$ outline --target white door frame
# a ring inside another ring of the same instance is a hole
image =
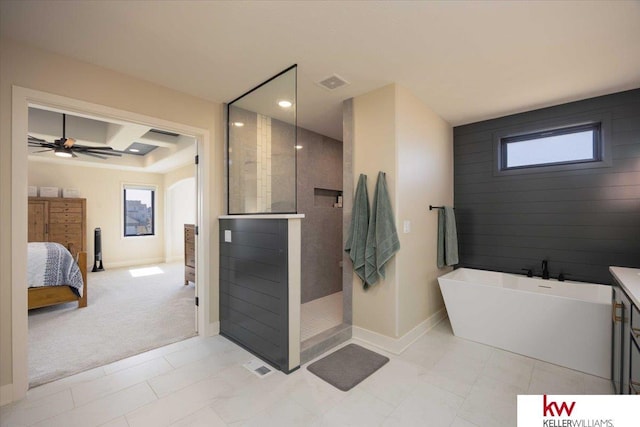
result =
[[[12,140],[11,205],[11,229],[12,331],[12,401],[17,401],[24,397],[28,389],[28,325],[27,302],[27,227],[28,147],[26,143],[28,131],[28,106],[39,106],[64,110],[80,115],[85,114],[104,117],[114,120],[137,123],[194,137],[197,141],[197,150],[200,155],[200,163],[196,177],[197,185],[197,222],[200,231],[197,237],[197,247],[202,248],[208,247],[209,226],[210,222],[209,209],[204,209],[210,197],[210,143],[210,135],[208,130],[166,120],[22,87],[13,85],[12,90],[12,123],[11,136]],[[200,306],[198,312],[198,330],[200,335],[210,335],[218,333],[210,318],[210,260],[209,251],[199,250],[197,256],[197,293],[200,297]]]

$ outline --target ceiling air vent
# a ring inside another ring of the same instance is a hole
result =
[[[337,75],[338,74],[334,74],[316,83],[320,86],[330,91],[332,91],[338,88],[351,84],[343,78]]]
[[[168,136],[177,137],[179,136],[179,134],[172,132],[156,129],[150,129],[149,132],[166,135]]]

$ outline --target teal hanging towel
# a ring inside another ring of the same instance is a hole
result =
[[[385,265],[395,254],[400,248],[400,244],[395,223],[394,215],[389,196],[386,180],[386,176],[384,172],[379,172],[377,179],[371,211],[366,242],[365,259],[365,279],[364,288],[366,289],[376,283],[380,277],[385,278]]]
[[[437,252],[437,267],[442,268],[446,266],[452,266],[459,263],[458,248],[457,233],[454,209],[451,207],[446,206],[443,208],[438,210],[438,229]]]
[[[365,251],[368,229],[370,210],[367,186],[366,175],[360,174],[357,185],[355,195],[352,216],[345,247],[345,251],[349,256],[353,264],[353,270],[365,284]]]

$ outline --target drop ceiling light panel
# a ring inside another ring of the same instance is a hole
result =
[[[138,142],[134,142],[128,147],[124,150],[126,153],[135,155],[144,156],[158,147],[154,145],[146,144]],[[133,151],[130,150],[134,149],[132,150],[138,150],[137,152]]]
[[[338,74],[334,74],[330,76],[315,83],[327,90],[332,91],[339,88],[351,84],[343,78],[337,75]]]

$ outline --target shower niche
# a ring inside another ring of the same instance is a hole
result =
[[[342,200],[342,190],[338,190],[319,188],[314,188],[314,207],[342,208],[343,201]]]

